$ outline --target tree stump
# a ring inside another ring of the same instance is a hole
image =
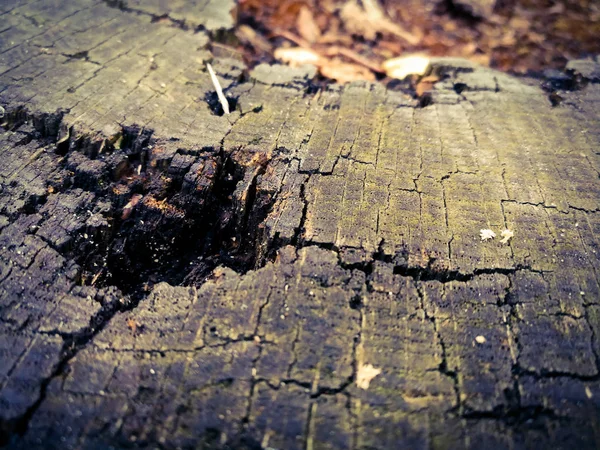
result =
[[[0,103],[4,109],[0,172],[0,443],[11,448],[229,448],[233,449],[538,448],[597,448],[600,443],[600,123],[598,62],[574,62],[568,72],[543,80],[516,78],[460,60],[437,58],[432,66],[442,77],[426,103],[370,82],[315,88],[311,69],[263,65],[249,71],[239,59],[213,56],[210,43],[227,33],[228,2],[170,2],[168,7],[139,2],[10,0],[0,4]],[[211,59],[234,112],[224,116],[204,64]],[[492,229],[497,238],[482,241],[481,229]],[[513,231],[512,238],[501,242],[503,230]]]

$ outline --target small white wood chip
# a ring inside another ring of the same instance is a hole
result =
[[[591,399],[593,397],[593,393],[592,392],[588,386],[586,386],[585,389],[585,393],[588,399]]]
[[[223,109],[224,114],[230,114],[229,105],[227,100],[224,94],[220,84],[214,71],[210,63],[207,63],[206,65],[218,97]]]
[[[364,390],[368,389],[371,381],[378,375],[381,373],[381,369],[376,368],[370,364],[365,365],[361,364],[358,369],[356,377],[356,383],[358,387]]]
[[[484,344],[486,342],[486,338],[484,336],[480,335],[479,335],[475,337],[475,341],[479,344]]]
[[[510,230],[506,229],[505,230],[501,232],[501,236],[504,238],[499,241],[504,244],[509,242],[508,241],[514,236],[514,232]]]
[[[490,239],[492,239],[496,237],[496,235],[492,230],[488,229],[481,229],[480,232],[480,237],[482,241],[486,241]]]

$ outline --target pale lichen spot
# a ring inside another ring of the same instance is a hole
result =
[[[376,368],[370,364],[361,364],[358,369],[356,377],[356,383],[359,388],[366,390],[369,388],[370,383],[375,377],[381,373],[381,369]]]
[[[504,238],[499,241],[504,244],[509,242],[508,241],[514,236],[514,232],[508,229],[505,229],[505,230],[501,232],[501,236]]]
[[[492,239],[496,237],[496,234],[490,229],[481,229],[480,232],[480,237],[482,241],[486,241],[490,239]]]

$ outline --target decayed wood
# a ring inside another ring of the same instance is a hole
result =
[[[194,29],[224,13],[187,12],[188,3],[161,5],[89,1],[59,2],[22,0],[0,4],[0,103],[6,110],[0,148],[0,443],[16,448],[73,448],[150,446],[164,448],[574,448],[596,448],[600,442],[600,318],[599,259],[600,139],[598,65],[592,62],[572,63],[564,78],[544,81],[543,86],[575,88],[549,97],[538,80],[518,79],[459,60],[435,59],[433,68],[443,77],[432,92],[430,105],[375,84],[360,83],[316,89],[309,83],[315,71],[263,65],[247,73],[241,61],[221,59],[211,61],[235,111],[222,117],[205,62],[211,58],[208,33]],[[480,229],[493,229],[498,238],[482,242]],[[515,232],[506,245],[499,241],[504,228]],[[356,383],[359,374],[371,374],[369,385]]]

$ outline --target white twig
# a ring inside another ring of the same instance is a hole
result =
[[[225,114],[230,114],[228,102],[224,94],[220,84],[214,71],[210,63],[207,63],[206,65],[210,75],[218,97],[223,109]]]

